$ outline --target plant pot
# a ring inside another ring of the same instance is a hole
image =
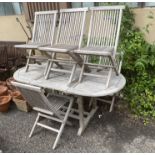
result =
[[[7,112],[10,104],[11,98],[11,96],[9,95],[7,96],[0,96],[0,112]]]
[[[5,86],[7,86],[6,81],[0,81],[0,85]]]
[[[8,88],[6,86],[0,85],[0,96],[4,96],[7,95]]]
[[[9,78],[6,80],[6,83],[9,89],[14,91],[18,89],[10,83],[12,82],[10,81],[15,81],[13,77]]]
[[[22,96],[20,91],[16,90],[17,91],[10,91],[10,95],[13,96],[11,97],[17,99],[24,100],[23,96]]]

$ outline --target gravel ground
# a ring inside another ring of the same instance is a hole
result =
[[[91,121],[82,136],[77,136],[78,125],[78,121],[70,120],[73,122],[73,126],[66,126],[61,138],[58,146],[56,150],[52,150],[52,146],[55,139],[56,134],[52,132],[39,127],[37,127],[33,136],[29,140],[28,136],[36,116],[35,111],[27,113],[18,111],[14,104],[12,105],[8,113],[0,113],[0,150],[11,153],[14,152],[42,152],[40,153],[49,152],[81,152],[85,153],[94,152],[149,152],[155,152],[155,125],[151,124],[144,126],[142,122],[139,120],[129,116],[125,111],[125,113],[116,108],[114,112],[110,113],[107,112],[101,113],[102,108],[100,108]],[[51,122],[44,120],[47,123],[51,123]],[[99,115],[101,116],[99,119]]]

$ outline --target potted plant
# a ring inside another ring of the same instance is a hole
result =
[[[6,81],[0,81],[0,85],[5,86],[6,86]]]
[[[10,104],[11,98],[11,96],[9,95],[5,96],[0,96],[0,112],[7,112]]]
[[[6,86],[0,85],[0,96],[8,95],[7,94],[8,88]]]

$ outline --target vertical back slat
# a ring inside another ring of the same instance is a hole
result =
[[[99,13],[99,19],[98,18],[99,21],[99,32],[98,30],[99,35],[98,36],[99,40],[98,43],[99,41],[98,45],[100,46],[102,43],[102,32],[103,20],[99,20],[100,19],[103,17],[103,14],[100,10]],[[101,32],[100,33],[100,31],[101,31]]]
[[[118,43],[120,30],[121,22],[122,16],[122,12],[123,12],[121,8],[119,11],[119,16],[118,25],[118,29],[116,33],[116,38],[114,48],[115,52],[117,49]]]
[[[46,37],[47,39],[46,32],[47,30],[48,32],[48,28],[47,25],[49,24],[48,21],[48,17],[49,15],[44,16],[46,15],[42,15],[42,18],[43,24],[41,28],[42,30],[42,38],[43,42],[46,42]]]
[[[111,34],[115,37],[112,37],[112,43],[111,43],[114,48],[115,41],[116,37],[115,39],[117,27],[114,25],[113,29],[113,33]],[[114,22],[116,25],[118,22],[118,10],[116,10],[116,12]]]
[[[62,18],[62,14],[60,14],[59,23],[58,28],[57,32],[58,31],[56,38],[56,45],[58,42],[59,38],[61,34],[60,32],[61,30],[62,21],[61,23],[63,16]]]
[[[72,19],[73,17],[72,22],[74,22],[74,24],[72,24],[70,31],[70,33],[73,29],[73,36],[74,34],[74,37],[77,32],[77,23],[79,22],[79,18],[77,18],[76,13],[72,13],[72,17],[73,15]],[[76,38],[73,38],[73,44],[77,43],[76,42]],[[74,19],[76,20],[73,20]]]
[[[87,45],[88,47],[90,43],[91,33],[93,24],[92,24],[94,16],[94,12],[95,11],[91,10],[91,15],[89,25],[89,29],[88,36]]]
[[[114,25],[113,23],[115,23],[115,19],[117,19],[116,16],[117,11],[115,9],[111,16],[113,17],[110,17],[114,20],[111,20],[110,31],[110,42],[109,46],[112,47],[113,45],[112,41],[113,43],[113,40],[114,36],[113,38],[112,36],[114,32],[113,33]]]
[[[36,34],[36,28],[37,18],[37,14],[35,14],[34,24],[33,27],[32,38],[32,42],[34,42],[34,38]]]
[[[81,44],[82,44],[83,34],[84,33],[85,23],[87,21],[85,20],[86,19],[86,11],[84,11],[83,15],[84,14],[83,17],[81,17],[82,18],[82,21],[81,22],[82,22],[82,31],[80,31],[82,33],[80,34],[80,42],[79,42],[79,48],[81,47]],[[81,16],[82,16],[82,15]],[[77,24],[78,24],[78,23]]]
[[[108,20],[107,24],[106,35],[105,42],[105,46],[109,47],[109,46],[108,43],[109,45],[110,33],[109,35],[111,21],[112,20],[111,17],[111,11],[109,9],[107,12],[107,20]]]

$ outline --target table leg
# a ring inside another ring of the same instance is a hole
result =
[[[83,98],[84,97],[80,96],[78,98],[78,102],[79,116],[79,127],[80,125],[77,135],[79,135],[79,137],[82,133],[84,129],[84,115],[83,102]]]
[[[84,117],[84,113],[83,102],[84,104],[83,97],[81,96],[78,97],[78,102],[79,116],[79,125],[80,125],[77,135],[80,136],[81,136],[81,135],[87,126],[90,120],[94,115],[98,108],[96,104],[96,100],[94,99],[93,105],[92,109],[86,117]]]

